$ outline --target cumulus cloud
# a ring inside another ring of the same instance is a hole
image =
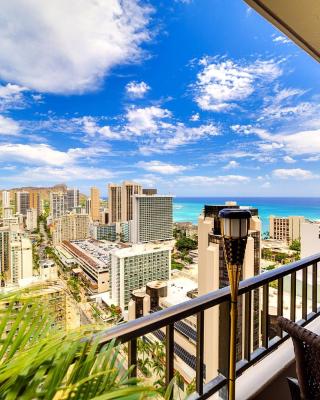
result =
[[[50,165],[56,165],[69,164],[74,161],[74,155],[72,155],[72,152],[65,152],[57,150],[46,144],[0,144],[0,161],[5,161],[39,165],[43,164]]]
[[[84,117],[78,121],[76,122],[79,122],[83,124],[83,129],[86,134],[91,137],[98,135],[103,138],[108,139],[114,140],[121,139],[121,135],[120,133],[113,130],[110,126],[106,125],[101,127],[97,125],[97,123],[95,119],[91,117]]]
[[[272,134],[266,131],[259,131],[258,136],[265,140],[267,140],[272,143],[274,143],[274,148],[283,148],[287,152],[292,155],[316,154],[320,152],[320,129],[316,130],[304,131],[300,131],[290,134],[284,133]]]
[[[240,165],[237,161],[233,160],[231,160],[228,164],[223,167],[223,168],[227,170],[230,169],[234,169],[239,167]]]
[[[197,121],[201,118],[200,117],[199,113],[196,113],[192,115],[191,114],[190,121]]]
[[[138,0],[111,0],[105,1],[83,0],[57,0],[50,2],[40,0],[26,1],[11,0],[2,2],[1,7],[2,17],[0,27],[0,35],[2,39],[0,49],[0,78],[5,81],[12,82],[40,92],[63,93],[79,93],[96,89],[102,80],[110,71],[114,67],[120,64],[137,61],[141,58],[141,43],[149,39],[150,35],[147,29],[150,17],[151,8],[147,6],[142,6]]]
[[[18,123],[12,119],[8,117],[5,117],[0,115],[0,135],[16,136],[18,135],[20,131],[20,127]]]
[[[126,86],[126,90],[130,97],[137,98],[141,98],[150,90],[150,86],[148,85],[144,82],[139,82],[131,81],[133,82],[129,82]]]
[[[160,128],[166,125],[163,120],[172,116],[171,111],[155,106],[151,106],[149,107],[141,108],[137,108],[133,107],[128,110],[126,117],[127,119],[126,130],[131,133],[137,135],[141,135],[147,132],[154,133]]]
[[[280,179],[290,179],[305,180],[318,178],[319,177],[311,172],[311,171],[299,168],[294,168],[296,169],[277,169],[273,170],[273,176],[274,176]]]
[[[146,170],[147,171],[163,174],[165,175],[176,174],[186,170],[187,168],[186,166],[173,164],[169,163],[165,163],[160,161],[155,160],[153,161],[148,162],[140,161],[137,165],[137,166]]]
[[[197,76],[197,80],[194,86],[195,100],[201,109],[218,112],[226,111],[236,106],[237,103],[245,100],[254,93],[257,88],[274,80],[280,76],[282,72],[278,62],[274,60],[257,60],[251,63],[243,62],[237,62],[223,58],[222,59],[205,57],[199,63],[202,69]]]
[[[27,88],[17,85],[9,83],[5,85],[0,85],[0,111],[4,111],[10,109],[23,108],[25,105],[25,100],[23,94],[27,89]]]

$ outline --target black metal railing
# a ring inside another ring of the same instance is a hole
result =
[[[287,297],[286,302],[290,304],[290,320],[297,321],[297,272],[302,271],[299,289],[301,293],[301,313],[300,324],[304,325],[320,315],[318,283],[318,263],[320,259],[320,253],[299,261],[294,262],[245,280],[240,283],[239,294],[243,298],[242,305],[244,312],[242,328],[243,342],[242,357],[237,363],[237,376],[271,352],[287,339],[287,335],[278,330],[276,335],[270,338],[270,330],[269,295],[271,282],[276,282],[277,296],[276,317],[282,315],[284,311],[284,293]],[[137,339],[159,329],[165,329],[166,360],[165,365],[165,382],[167,386],[174,376],[174,323],[195,315],[197,319],[196,364],[196,391],[189,398],[193,400],[198,399],[206,399],[226,385],[228,378],[227,374],[220,373],[208,383],[204,384],[204,359],[205,311],[221,304],[230,302],[230,293],[229,286],[153,313],[135,320],[110,328],[103,333],[101,340],[101,345],[114,339],[119,343],[128,343],[128,366],[137,365]],[[253,295],[258,291],[262,296],[262,301],[258,300],[262,307],[259,311],[261,318],[259,325],[259,346],[253,347]],[[137,371],[136,366],[131,374],[136,377]],[[312,277],[310,286],[308,284],[308,277]],[[285,288],[284,281],[286,281],[287,288]],[[228,358],[227,352],[224,357]],[[308,297],[308,286],[310,293]]]

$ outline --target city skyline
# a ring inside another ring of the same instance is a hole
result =
[[[63,182],[87,194],[90,186],[97,186],[104,195],[108,182],[120,182],[127,179],[139,182],[144,187],[157,187],[161,193],[172,193],[178,196],[301,196],[301,186],[310,197],[319,195],[319,104],[317,63],[241,1],[175,1],[168,7],[165,2],[114,1],[112,6],[86,0],[80,5],[74,1],[55,3],[55,10],[40,1],[18,6],[15,1],[3,5],[6,20],[17,20],[16,26],[1,23],[0,34],[7,40],[0,50],[0,136],[1,189],[19,186],[47,186]]]

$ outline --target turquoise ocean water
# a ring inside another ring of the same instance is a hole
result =
[[[187,197],[174,197],[174,221],[177,222],[188,221],[197,224],[198,217],[202,210],[204,205],[217,204],[223,204],[227,201],[235,201],[240,205],[250,205],[258,208],[260,217],[262,222],[263,231],[269,231],[269,216],[272,215],[281,216],[300,215],[313,220],[320,220],[320,198],[282,198],[244,197],[240,198],[220,197],[199,197],[195,198]]]

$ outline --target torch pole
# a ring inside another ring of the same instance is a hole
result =
[[[231,295],[230,316],[230,327],[229,350],[229,369],[228,392],[228,400],[235,400],[235,392],[236,370],[236,362],[237,338],[236,334],[237,330],[238,304],[238,288],[240,275],[240,271],[237,266],[229,266],[228,271],[230,286]]]

